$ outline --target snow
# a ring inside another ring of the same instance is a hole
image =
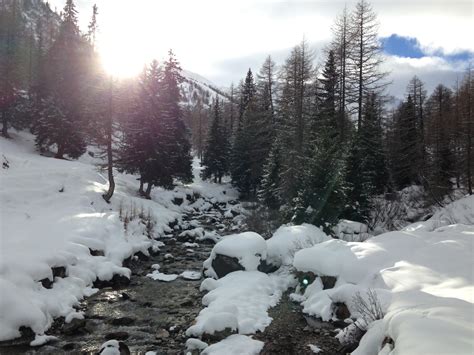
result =
[[[110,340],[104,343],[103,343],[100,349],[99,354],[104,355],[120,355],[120,351],[119,348],[120,346],[118,341],[116,340]]]
[[[36,335],[34,340],[30,342],[30,346],[34,347],[37,346],[41,346],[48,343],[49,342],[53,341],[58,340],[58,338],[54,336],[42,335]]]
[[[203,306],[208,306],[202,310],[196,319],[195,324],[186,331],[187,336],[199,337],[204,333],[213,334],[228,328],[241,334],[251,334],[257,331],[262,331],[272,322],[267,312],[269,308],[275,306],[280,299],[282,294],[295,280],[288,270],[282,270],[270,275],[256,271],[235,271],[218,280],[209,278],[204,280],[201,285],[201,291],[209,291],[202,299]]]
[[[156,270],[151,273],[147,274],[146,276],[151,278],[154,280],[162,281],[166,282],[170,282],[175,280],[180,276],[176,274],[165,274]]]
[[[200,280],[202,276],[200,271],[194,271],[186,270],[180,274],[180,278],[181,277],[186,280]]]
[[[471,354],[474,347],[472,309],[474,298],[473,261],[474,255],[474,197],[468,197],[453,203],[437,213],[428,221],[413,224],[398,232],[385,233],[361,243],[331,240],[297,252],[294,259],[294,267],[300,271],[337,277],[335,288],[323,290],[319,277],[305,292],[302,298],[303,312],[329,320],[334,317],[332,306],[334,302],[344,302],[348,307],[354,319],[360,319],[353,296],[359,294],[366,300],[368,289],[375,293],[385,315],[382,320],[371,323],[355,354],[377,354],[385,337],[393,339],[395,345],[390,354]],[[384,353],[389,353],[390,344],[384,348]]]
[[[0,341],[20,337],[19,326],[30,327],[38,336],[42,336],[50,327],[54,318],[64,316],[67,322],[82,315],[73,308],[84,298],[98,291],[92,287],[96,279],[109,280],[116,274],[130,277],[130,270],[122,266],[122,262],[139,251],[148,256],[148,250],[158,251],[163,244],[155,239],[161,238],[170,233],[169,223],[181,220],[183,213],[194,210],[187,196],[199,196],[200,200],[211,200],[217,203],[226,203],[237,196],[237,192],[228,184],[216,186],[198,179],[192,184],[185,186],[177,186],[172,192],[157,188],[152,189],[152,201],[137,197],[137,176],[114,172],[117,187],[109,205],[103,200],[102,195],[108,186],[107,180],[94,164],[99,160],[86,154],[77,161],[60,160],[39,155],[34,146],[34,138],[30,133],[12,131],[12,139],[0,138],[0,151],[9,162],[9,168],[0,170],[0,220],[1,224],[0,245],[2,255],[0,259]],[[39,281],[47,278],[53,281],[52,267],[65,267],[67,277],[55,279],[51,289],[44,288]],[[151,217],[153,228],[149,237],[145,222],[138,215]],[[175,197],[183,198],[183,202],[179,207],[173,203]],[[101,251],[104,256],[92,256],[90,250]],[[130,220],[126,226],[123,221],[125,216]],[[199,170],[199,163],[195,160],[194,167]]]
[[[301,249],[310,247],[314,245],[330,239],[327,235],[314,225],[308,224],[303,224],[301,225],[284,225],[278,228],[271,238],[267,240],[267,262],[277,266],[284,265],[292,265],[294,254]]]
[[[354,241],[361,242],[365,240],[372,236],[368,232],[368,227],[366,224],[354,221],[342,219],[338,223],[333,229],[335,236],[339,239],[347,241]]]
[[[309,346],[310,350],[314,353],[319,353],[323,350],[321,349],[317,346],[312,344],[307,345]]]
[[[267,248],[264,238],[255,232],[244,232],[244,233],[229,235],[222,238],[212,249],[210,257],[203,264],[206,271],[206,275],[216,277],[215,272],[212,267],[212,260],[216,259],[217,254],[224,255],[237,258],[242,266],[248,271],[257,270],[261,260],[266,260]]]
[[[263,348],[264,343],[260,341],[256,340],[244,335],[234,334],[221,341],[206,348],[204,350],[200,355],[219,355],[223,354],[230,355],[258,355]]]
[[[186,242],[182,244],[184,248],[185,247],[190,248],[194,248],[199,247],[199,244],[198,243],[194,243]]]
[[[195,350],[203,350],[208,347],[208,344],[198,339],[193,338],[189,338],[186,342],[186,349],[190,351]]]

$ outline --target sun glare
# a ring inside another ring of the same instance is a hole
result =
[[[133,50],[123,50],[123,46],[115,45],[109,42],[100,48],[100,55],[102,64],[106,72],[114,77],[125,78],[136,76],[141,72],[146,62],[142,52],[136,48]]]

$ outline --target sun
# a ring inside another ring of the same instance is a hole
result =
[[[128,44],[125,51],[123,44],[117,44],[112,40],[107,41],[99,48],[99,52],[103,68],[109,74],[118,78],[128,78],[136,76],[141,72],[146,63],[146,59],[143,54],[143,51],[135,45]]]

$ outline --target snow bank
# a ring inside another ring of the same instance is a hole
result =
[[[314,245],[330,239],[332,239],[314,225],[308,224],[304,224],[300,225],[285,225],[278,228],[271,238],[267,240],[267,262],[277,266],[284,265],[292,265],[294,255],[298,250],[311,247]]]
[[[265,260],[267,255],[267,246],[263,237],[254,232],[244,232],[244,233],[229,235],[222,238],[213,248],[210,257],[203,263],[207,276],[218,277],[212,267],[212,262],[218,254],[236,258],[238,259],[239,263],[245,270],[250,271],[257,270],[261,260]]]
[[[221,341],[206,348],[204,350],[201,354],[204,355],[219,355],[223,354],[230,355],[258,355],[263,348],[264,344],[262,341],[255,340],[248,336],[242,335],[234,334]]]
[[[472,310],[474,299],[474,283],[472,270],[474,257],[474,226],[466,224],[447,225],[452,222],[471,224],[474,198],[470,197],[454,203],[425,222],[412,225],[399,232],[391,232],[374,237],[363,243],[350,243],[338,240],[331,240],[297,252],[294,259],[294,267],[300,271],[337,277],[338,281],[333,289],[324,290],[318,277],[302,296],[304,312],[328,320],[335,317],[334,302],[345,302],[354,318],[360,318],[353,300],[357,293],[366,298],[368,289],[374,291],[385,314],[382,321],[373,323],[363,338],[358,349],[354,354],[377,354],[385,337],[394,339],[394,354],[471,354],[474,347]]]
[[[162,244],[154,239],[172,231],[167,224],[180,219],[183,213],[192,209],[192,196],[198,194],[218,203],[224,203],[236,197],[236,192],[228,185],[217,187],[199,180],[188,186],[178,186],[172,191],[155,188],[152,192],[152,201],[137,197],[137,176],[115,172],[116,189],[110,204],[106,203],[101,196],[108,187],[107,180],[92,163],[98,161],[86,154],[77,161],[60,160],[41,156],[34,150],[34,136],[24,132],[12,133],[12,140],[0,139],[0,151],[10,165],[0,171],[0,219],[1,223],[0,244],[1,251],[0,266],[0,341],[20,336],[18,329],[22,326],[30,327],[38,335],[42,335],[52,324],[53,318],[63,316],[69,321],[82,315],[73,308],[82,298],[96,292],[91,286],[96,279],[109,280],[116,274],[130,277],[130,270],[121,266],[123,260],[140,251],[147,255],[149,249],[157,250]],[[64,267],[65,278],[57,278],[50,289],[45,289],[39,281],[45,279],[53,280],[52,267]],[[154,228],[150,231],[139,215],[148,217]],[[178,199],[184,200],[180,205],[175,204]],[[130,221],[124,225],[123,219]]]
[[[251,334],[257,331],[262,331],[270,324],[271,320],[266,311],[277,304],[283,292],[294,282],[294,278],[286,271],[282,271],[269,275],[256,271],[235,271],[218,280],[212,279],[205,279],[201,285],[201,291],[209,291],[202,299],[203,306],[208,306],[200,312],[195,322],[186,332],[187,336],[199,337],[204,333],[214,334],[227,328],[242,334]]]

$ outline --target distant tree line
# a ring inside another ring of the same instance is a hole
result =
[[[293,49],[283,65],[278,69],[270,57],[266,59],[255,79],[250,69],[235,91],[232,89],[229,100],[214,103],[210,128],[203,155],[204,176],[220,180],[223,175],[230,174],[232,181],[244,198],[257,199],[271,209],[278,211],[283,221],[308,222],[328,228],[342,218],[366,222],[373,207],[373,198],[416,184],[423,186],[431,203],[440,203],[454,188],[462,188],[472,195],[473,162],[472,149],[473,118],[472,113],[473,82],[472,71],[468,70],[460,83],[452,90],[440,84],[429,97],[421,80],[416,76],[410,81],[405,98],[396,109],[387,109],[387,73],[381,69],[383,58],[377,32],[378,23],[374,12],[367,1],[361,0],[350,13],[345,9],[335,21],[332,40],[324,52],[325,59],[320,68],[314,65],[314,53],[304,40]]]

